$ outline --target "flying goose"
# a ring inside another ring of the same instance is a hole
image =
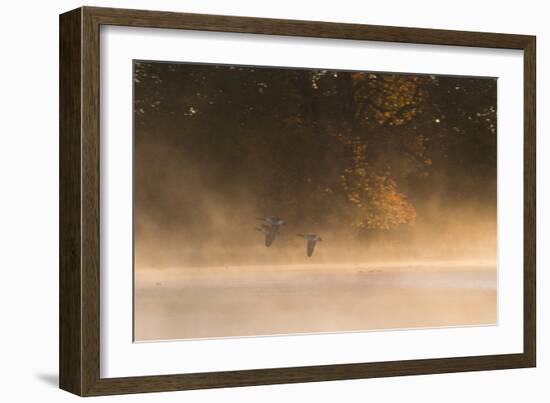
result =
[[[285,221],[278,217],[274,216],[272,216],[265,218],[257,218],[262,221],[263,221],[260,227],[258,227],[255,229],[265,234],[265,244],[268,248],[274,241],[277,235],[279,234],[281,226],[286,224]]]
[[[314,251],[317,241],[321,242],[322,238],[319,236],[315,234],[297,234],[297,236],[299,236],[307,240],[307,253],[308,257],[311,257]]]

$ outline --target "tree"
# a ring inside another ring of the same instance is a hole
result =
[[[252,193],[256,211],[276,212],[295,222],[320,225],[336,220],[339,224],[364,231],[375,229],[387,230],[413,223],[417,217],[418,201],[436,189],[453,190],[451,197],[461,194],[465,197],[484,193],[483,187],[496,177],[496,80],[490,79],[320,70],[138,62],[134,70],[136,148],[147,161],[157,157],[159,165],[174,168],[167,160],[177,160],[180,172],[199,168],[202,189],[214,190],[219,196]],[[149,172],[151,163],[136,162],[136,175],[141,184],[136,189],[137,201],[155,198],[162,207],[157,214],[164,214],[165,210],[192,211],[183,220],[201,222],[200,206],[183,196],[174,198],[173,188],[167,189],[159,178],[167,172]],[[166,146],[161,158],[154,145],[159,143]]]

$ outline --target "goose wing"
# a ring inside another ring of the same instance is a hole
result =
[[[277,227],[272,227],[266,230],[265,244],[268,248],[273,243],[278,232],[278,231]]]
[[[311,257],[314,251],[316,243],[316,241],[312,240],[308,240],[307,245],[307,253],[308,257]]]

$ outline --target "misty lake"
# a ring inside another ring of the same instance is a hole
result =
[[[284,266],[236,266],[188,268],[139,269],[135,279],[135,341],[169,339],[198,338],[377,330],[405,328],[486,325],[495,325],[497,320],[497,273],[495,265],[476,262],[460,263],[399,264],[311,264]]]

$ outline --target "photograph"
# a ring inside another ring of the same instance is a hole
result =
[[[133,60],[133,212],[134,250],[134,341],[147,341],[376,331],[469,326],[495,326],[497,322],[497,78],[407,73]]]

